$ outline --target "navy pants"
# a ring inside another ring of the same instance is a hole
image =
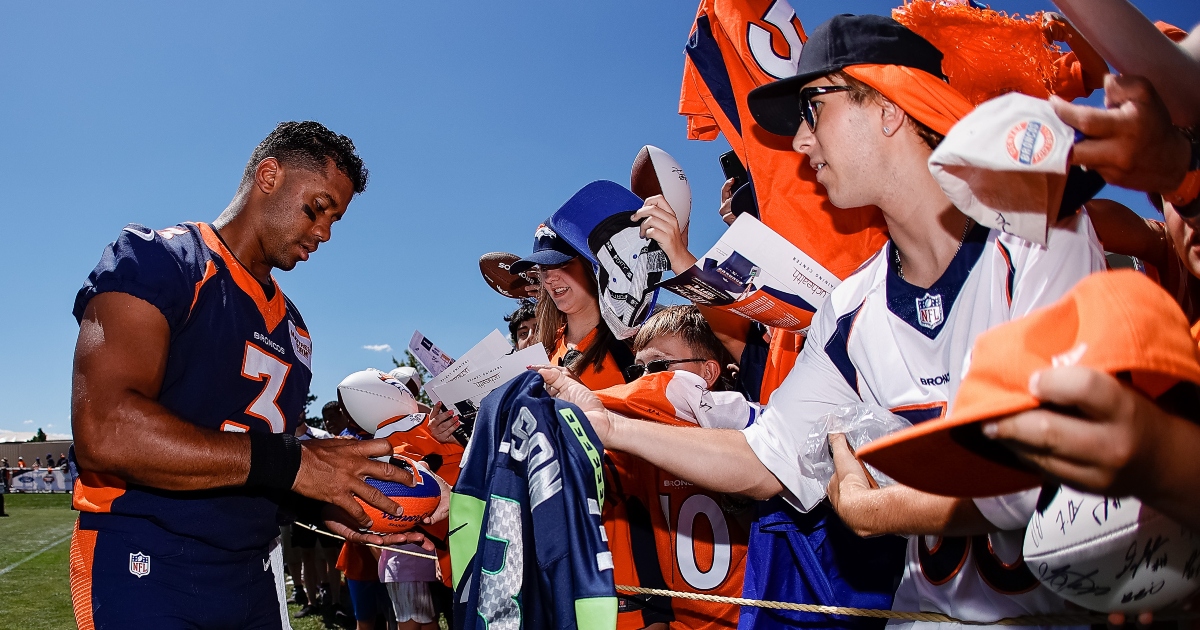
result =
[[[268,549],[234,552],[218,549],[198,541],[173,535],[142,519],[107,517],[99,525],[85,513],[77,524],[71,543],[70,570],[74,610],[79,629],[106,629],[153,628],[163,630],[282,629],[282,620]]]

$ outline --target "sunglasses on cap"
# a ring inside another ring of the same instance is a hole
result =
[[[801,90],[799,94],[799,105],[802,117],[805,122],[812,133],[815,133],[817,125],[817,119],[816,104],[811,99],[814,97],[827,94],[851,90],[851,87],[843,85],[831,85],[827,86],[809,87]]]
[[[644,364],[635,364],[628,366],[625,370],[626,377],[630,380],[635,380],[646,374],[651,374],[666,371],[670,366],[681,363],[692,362],[703,362],[708,360],[701,358],[690,358],[688,359],[677,359],[673,360],[663,359],[654,360]]]

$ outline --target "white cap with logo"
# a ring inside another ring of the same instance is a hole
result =
[[[984,226],[1013,234],[1040,245],[1046,245],[1048,225],[1057,218],[1067,184],[1070,154],[1075,140],[1075,130],[1057,117],[1048,101],[1017,93],[1011,93],[982,103],[954,125],[930,157],[928,164],[931,172],[946,195],[962,212]]]

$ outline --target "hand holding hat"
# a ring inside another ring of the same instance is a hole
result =
[[[1167,194],[1179,187],[1189,169],[1191,158],[1191,146],[1187,138],[1173,126],[1165,104],[1149,82],[1141,77],[1108,75],[1105,79],[1105,97],[1107,110],[1072,104],[1054,97],[1049,101],[1058,116],[1088,137],[1076,144],[1071,162],[1097,172],[1112,184],[1136,190]]]
[[[1042,407],[983,424],[982,431],[987,437],[1001,441],[1024,461],[1035,466],[1049,476],[1081,489],[1110,496],[1140,495],[1156,486],[1152,473],[1165,454],[1186,443],[1171,438],[1186,431],[1190,423],[1167,412],[1110,374],[1082,366],[1050,368],[1030,378],[1030,393],[1042,402]],[[1080,411],[1080,415],[1067,415],[1045,405]],[[1200,427],[1191,424],[1192,431],[1200,438]]]

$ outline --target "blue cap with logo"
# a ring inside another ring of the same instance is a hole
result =
[[[551,219],[548,218],[539,225],[534,235],[535,239],[532,254],[513,263],[509,269],[510,273],[517,274],[525,271],[537,265],[550,266],[563,264],[580,255],[578,251],[573,248],[550,227]]]

